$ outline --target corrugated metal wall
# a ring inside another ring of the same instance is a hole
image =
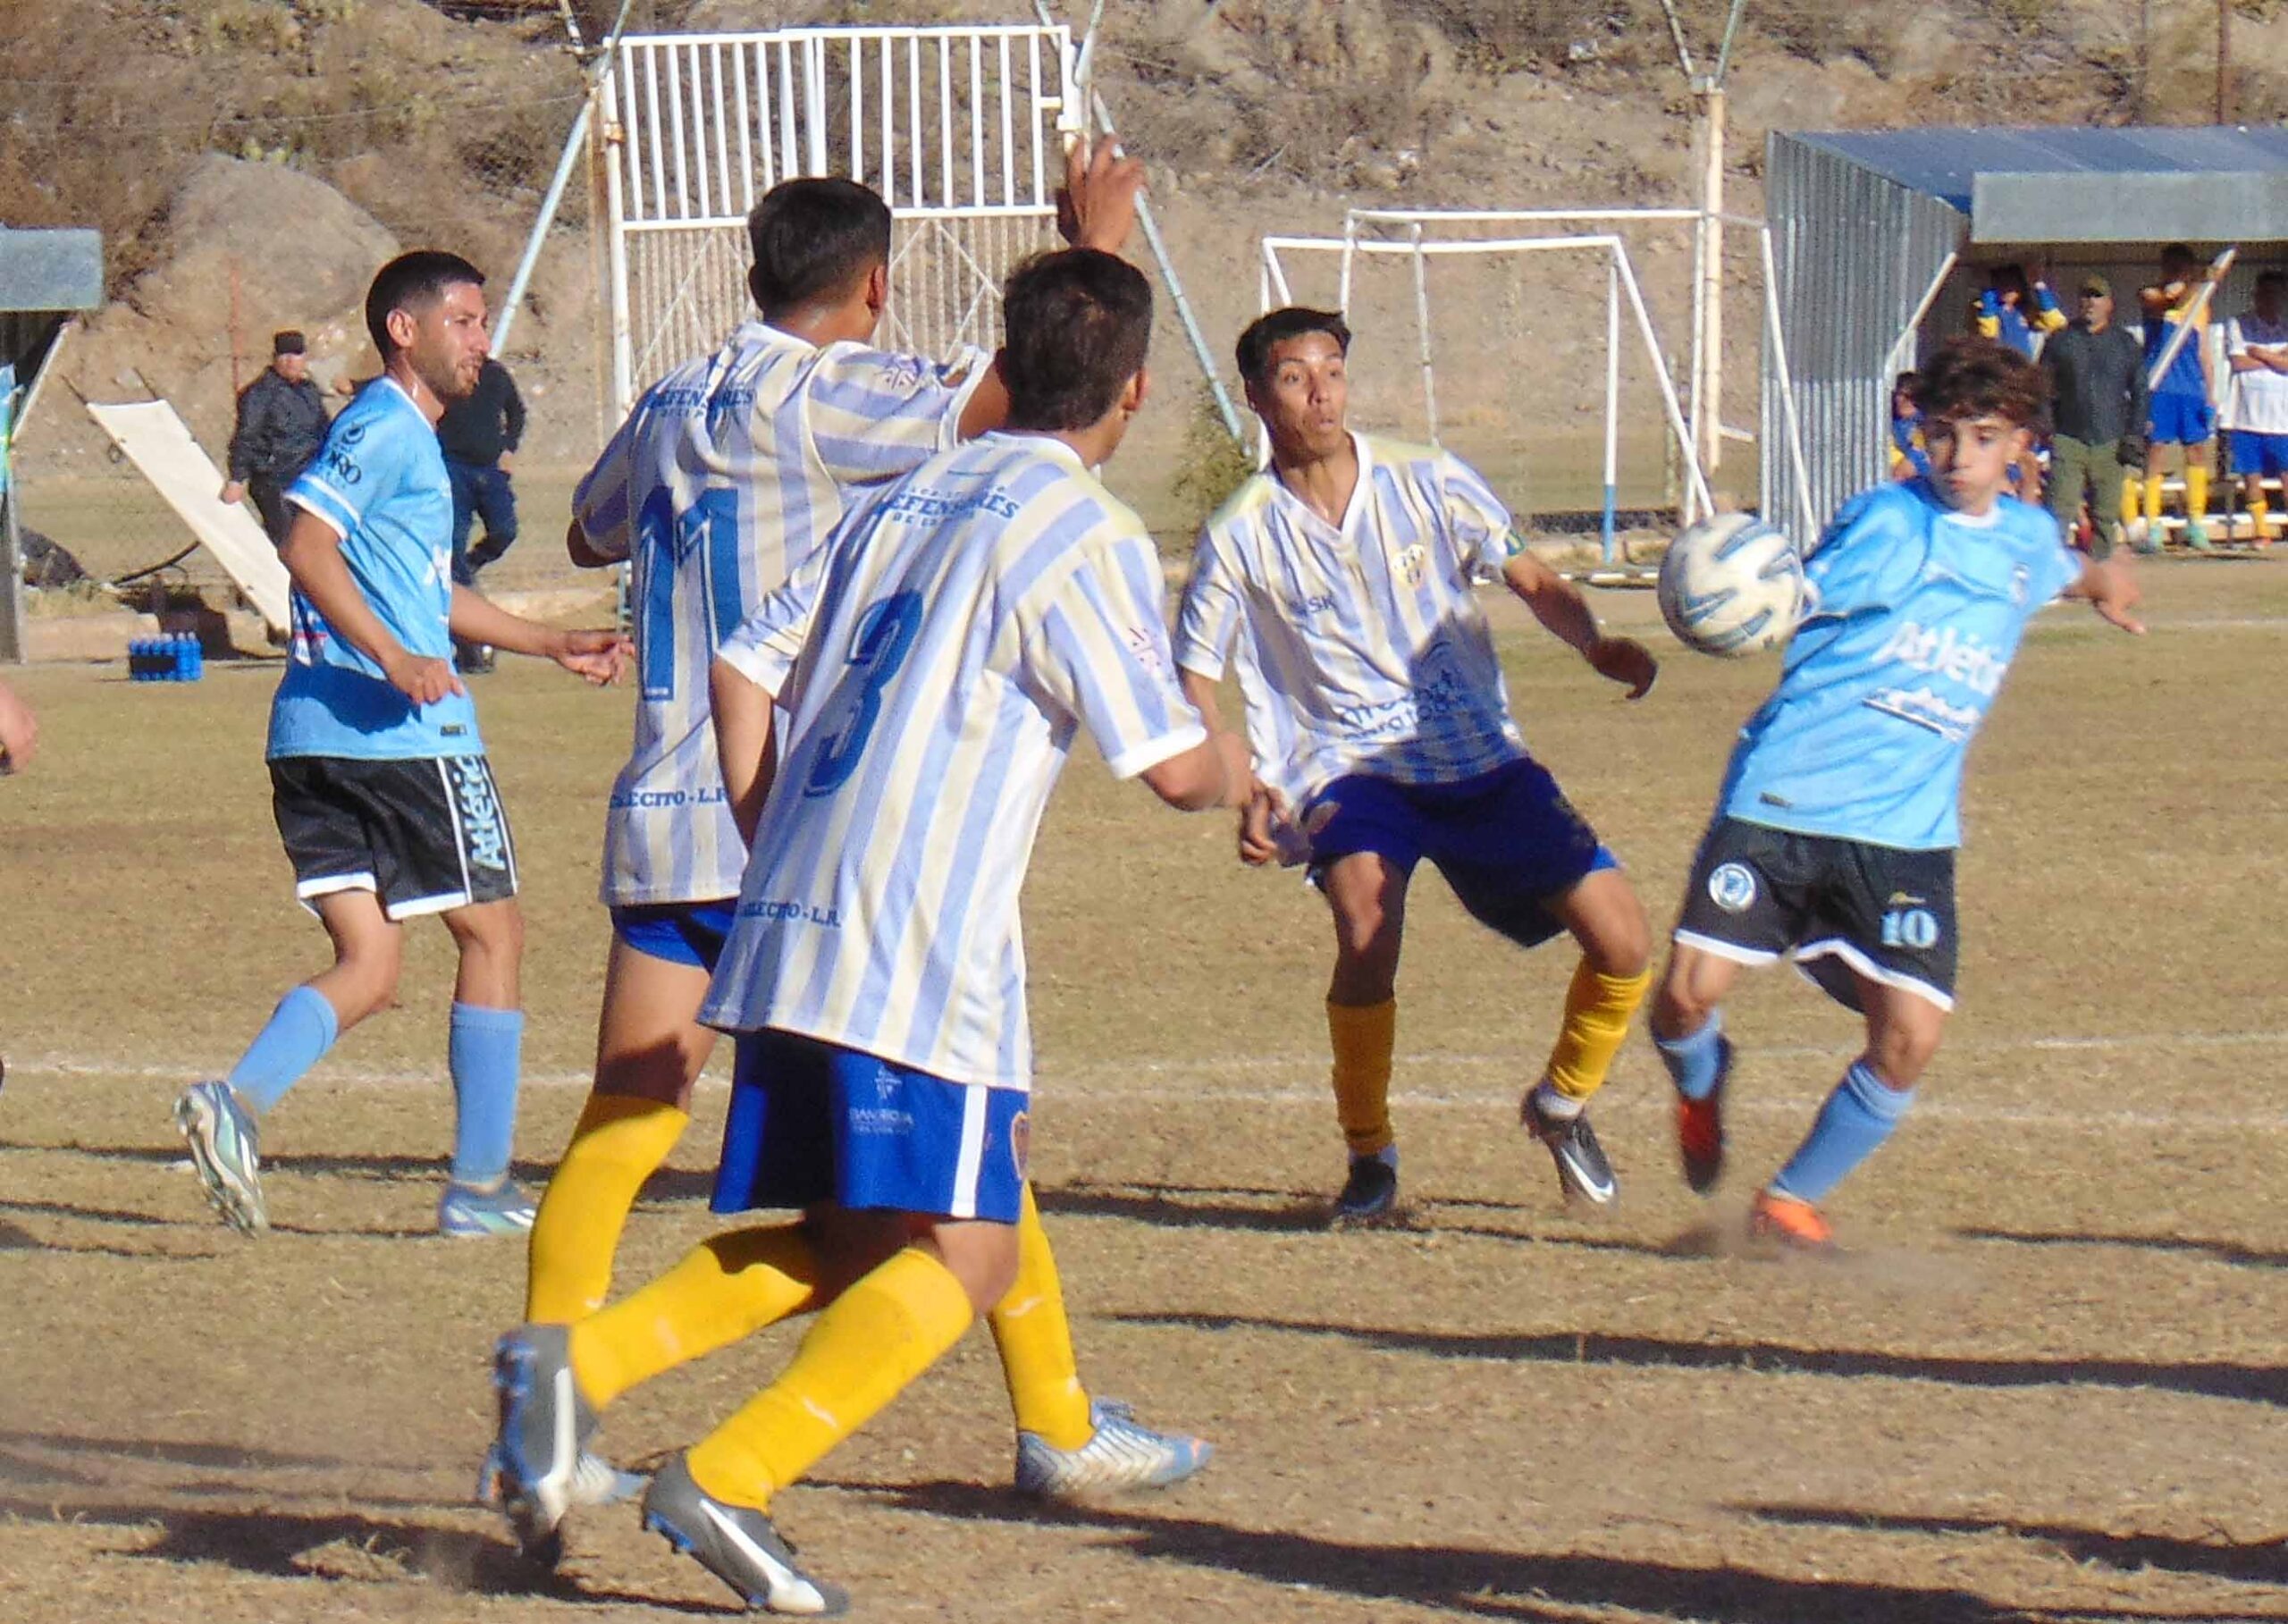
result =
[[[1893,345],[1942,263],[1964,240],[1967,221],[1947,205],[1899,186],[1845,158],[1775,131],[1768,137],[1765,178],[1766,217],[1771,229],[1782,333],[1796,399],[1813,512],[1801,512],[1790,465],[1774,346],[1765,336],[1760,455],[1763,511],[1806,547],[1844,499],[1886,476],[1888,442],[1887,362]]]

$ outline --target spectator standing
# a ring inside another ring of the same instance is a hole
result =
[[[2233,472],[2242,477],[2254,543],[2259,548],[2269,544],[2268,506],[2264,483],[2267,478],[2288,478],[2288,273],[2275,269],[2263,272],[2256,281],[2252,309],[2226,324],[2226,352],[2231,370],[2231,450]]]
[[[282,546],[292,519],[282,492],[316,455],[328,427],[329,417],[323,392],[308,374],[306,338],[300,331],[288,330],[274,333],[271,365],[238,396],[236,422],[227,453],[228,478],[219,499],[228,505],[250,497],[273,546]]]
[[[2208,275],[2189,246],[2175,243],[2164,250],[2158,282],[2140,290],[2147,367],[2156,366],[2178,329],[2191,323],[2194,329],[2177,351],[2165,376],[2152,380],[2143,499],[2144,526],[2149,547],[2158,549],[2161,539],[2159,521],[2163,506],[2165,447],[2181,447],[2185,497],[2184,542],[2191,548],[2203,548],[2215,421],[2206,340],[2206,307],[2200,297],[2208,285]]]
[[[1918,405],[1919,374],[1911,369],[1897,374],[1891,397],[1890,432],[1892,443],[1891,476],[1898,481],[1927,476],[1931,467],[1922,438],[1922,416]]]
[[[2011,264],[1993,266],[1988,273],[1988,284],[1972,314],[1977,335],[2003,342],[2031,360],[2036,356],[2040,335],[2064,330],[2069,321],[2038,268],[2031,279],[2020,265]]]
[[[2039,361],[2049,382],[2052,459],[2047,505],[2069,539],[2076,527],[2086,492],[2092,524],[2091,553],[2099,561],[2108,558],[2119,536],[2124,494],[2136,487],[2133,472],[2146,456],[2142,433],[2149,409],[2144,354],[2136,338],[2113,323],[2114,301],[2107,279],[2090,274],[2079,284],[2077,319],[2046,341]]]
[[[437,427],[453,497],[452,571],[455,583],[474,587],[481,570],[504,555],[517,537],[517,519],[510,476],[526,419],[526,408],[509,372],[498,359],[487,358],[474,392],[450,405]],[[492,669],[491,650],[457,641],[457,666],[466,673]],[[468,543],[475,521],[482,517],[484,536],[473,548]]]

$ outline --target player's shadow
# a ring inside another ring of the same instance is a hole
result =
[[[1279,1586],[1389,1604],[1413,1604],[1478,1618],[1525,1620],[1575,1619],[1586,1609],[1698,1619],[1715,1624],[1779,1624],[1780,1620],[1851,1620],[1855,1624],[2012,1624],[2027,1617],[2024,1610],[1957,1589],[1764,1574],[1734,1565],[1709,1566],[1565,1552],[1524,1554],[1460,1546],[1349,1544],[1288,1531],[1240,1528],[1199,1519],[1158,1516],[1098,1506],[1041,1507],[1014,1503],[1005,1493],[970,1484],[937,1482],[896,1490],[851,1485],[904,1510],[950,1519],[1022,1525],[1047,1521],[1106,1535],[1140,1561],[1178,1562],[1198,1569],[1234,1574]],[[2150,1617],[2148,1613],[2075,1607],[2076,1618],[2122,1620]],[[2172,1613],[2171,1619],[2216,1624],[2241,1615]]]
[[[418,1578],[449,1590],[475,1595],[631,1605],[693,1615],[715,1616],[738,1609],[599,1588],[571,1576],[528,1562],[505,1538],[422,1520],[347,1512],[311,1513],[276,1509],[223,1509],[171,1504],[164,1498],[58,1506],[55,1501],[0,1495],[0,1513],[36,1522],[59,1519],[158,1531],[158,1537],[131,1552],[136,1558],[169,1562],[212,1562],[255,1576],[294,1578]]]
[[[2110,1233],[2041,1232],[1967,1226],[1954,1232],[1964,1239],[2047,1247],[2120,1248],[2199,1256],[2234,1266],[2262,1268],[2288,1268],[2288,1251],[2259,1250],[2236,1241],[2191,1237]]]
[[[2112,1358],[1997,1358],[1804,1348],[1769,1342],[1701,1342],[1590,1332],[1527,1334],[1435,1332],[1232,1315],[1120,1313],[1106,1317],[1125,1323],[1219,1331],[1255,1330],[1340,1338],[1386,1351],[1480,1360],[1707,1369],[1922,1380],[1980,1389],[2058,1385],[2159,1390],[2278,1406],[2288,1405],[2288,1367],[2220,1361],[2166,1362]]]
[[[1824,1507],[1745,1504],[1731,1508],[1758,1520],[1785,1525],[1929,1535],[1999,1534],[2048,1544],[2077,1564],[2095,1563],[2127,1573],[2150,1569],[2264,1585],[2288,1584],[2288,1537],[2248,1544],[2208,1542],[2144,1534],[2115,1535],[2077,1527],[1988,1519],[1874,1513]]]
[[[1332,1197],[1306,1191],[1204,1187],[1182,1184],[1072,1182],[1052,1188],[1035,1186],[1041,1210],[1055,1215],[1107,1217],[1170,1228],[1210,1228],[1254,1233],[1307,1233],[1332,1228]],[[1661,1258],[1704,1258],[1720,1254],[1723,1248],[1707,1235],[1695,1231],[1667,1241],[1644,1241],[1611,1235],[1560,1233],[1457,1219],[1456,1211],[1530,1212],[1524,1204],[1434,1197],[1403,1202],[1397,1216],[1388,1223],[1358,1226],[1360,1233],[1376,1230],[1478,1238]]]

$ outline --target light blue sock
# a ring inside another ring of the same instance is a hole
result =
[[[519,1010],[491,1008],[455,1002],[450,1016],[449,1064],[457,1102],[455,1149],[450,1175],[454,1182],[485,1189],[496,1186],[509,1173],[520,1077],[520,1052],[525,1014]]]
[[[276,1006],[271,1018],[226,1078],[229,1086],[257,1116],[266,1112],[329,1051],[338,1037],[339,1018],[327,998],[314,988],[304,984],[290,991]]]
[[[1893,1090],[1883,1083],[1863,1058],[1854,1062],[1825,1102],[1807,1137],[1770,1186],[1774,1192],[1819,1203],[1852,1171],[1887,1140],[1913,1103],[1914,1090]]]
[[[1669,1039],[1654,1035],[1654,1043],[1678,1091],[1689,1100],[1705,1100],[1718,1085],[1722,1022],[1720,1008],[1712,1010],[1700,1029],[1679,1039]]]

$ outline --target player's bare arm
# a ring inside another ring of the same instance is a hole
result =
[[[1287,821],[1289,812],[1283,795],[1255,776],[1250,757],[1249,790],[1240,810],[1237,850],[1242,862],[1259,867],[1278,859],[1283,851],[1275,831]],[[1180,671],[1180,684],[1187,698],[1199,711],[1212,735],[1222,733],[1224,728],[1216,697],[1216,682],[1201,673],[1186,669]]]
[[[568,526],[565,541],[568,558],[576,568],[585,569],[606,568],[624,560],[598,551],[590,541],[576,517]]]
[[[743,840],[751,845],[777,769],[773,695],[728,661],[718,658],[712,664],[710,676],[711,712],[716,735],[719,760],[729,807]]]
[[[1639,699],[1651,690],[1658,675],[1657,660],[1641,644],[1630,638],[1603,635],[1579,589],[1528,551],[1518,551],[1505,562],[1503,582],[1525,603],[1543,627],[1578,652],[1600,676],[1628,687],[1627,699]]]
[[[341,553],[341,539],[331,526],[306,510],[297,513],[280,556],[297,588],[320,613],[332,632],[378,665],[392,686],[416,704],[425,705],[465,691],[450,661],[414,655],[403,647],[373,610]]]
[[[2090,602],[2099,617],[2110,624],[2132,635],[2143,635],[2147,627],[2131,613],[2141,598],[2141,591],[2127,560],[2116,554],[2102,564],[2091,560],[2084,562],[2080,578],[2063,593],[2064,597]]]
[[[1218,731],[1199,745],[1154,766],[1139,776],[1166,804],[1182,811],[1201,811],[1219,807],[1239,808],[1246,804],[1252,781],[1251,757],[1245,739],[1235,734]]]
[[[5,683],[0,683],[0,771],[18,771],[28,765],[36,752],[38,732],[38,721],[29,707]]]
[[[633,652],[629,640],[615,630],[558,628],[514,615],[468,587],[454,585],[449,623],[454,635],[466,640],[487,644],[503,651],[549,659],[595,686],[607,686],[618,680]]]

